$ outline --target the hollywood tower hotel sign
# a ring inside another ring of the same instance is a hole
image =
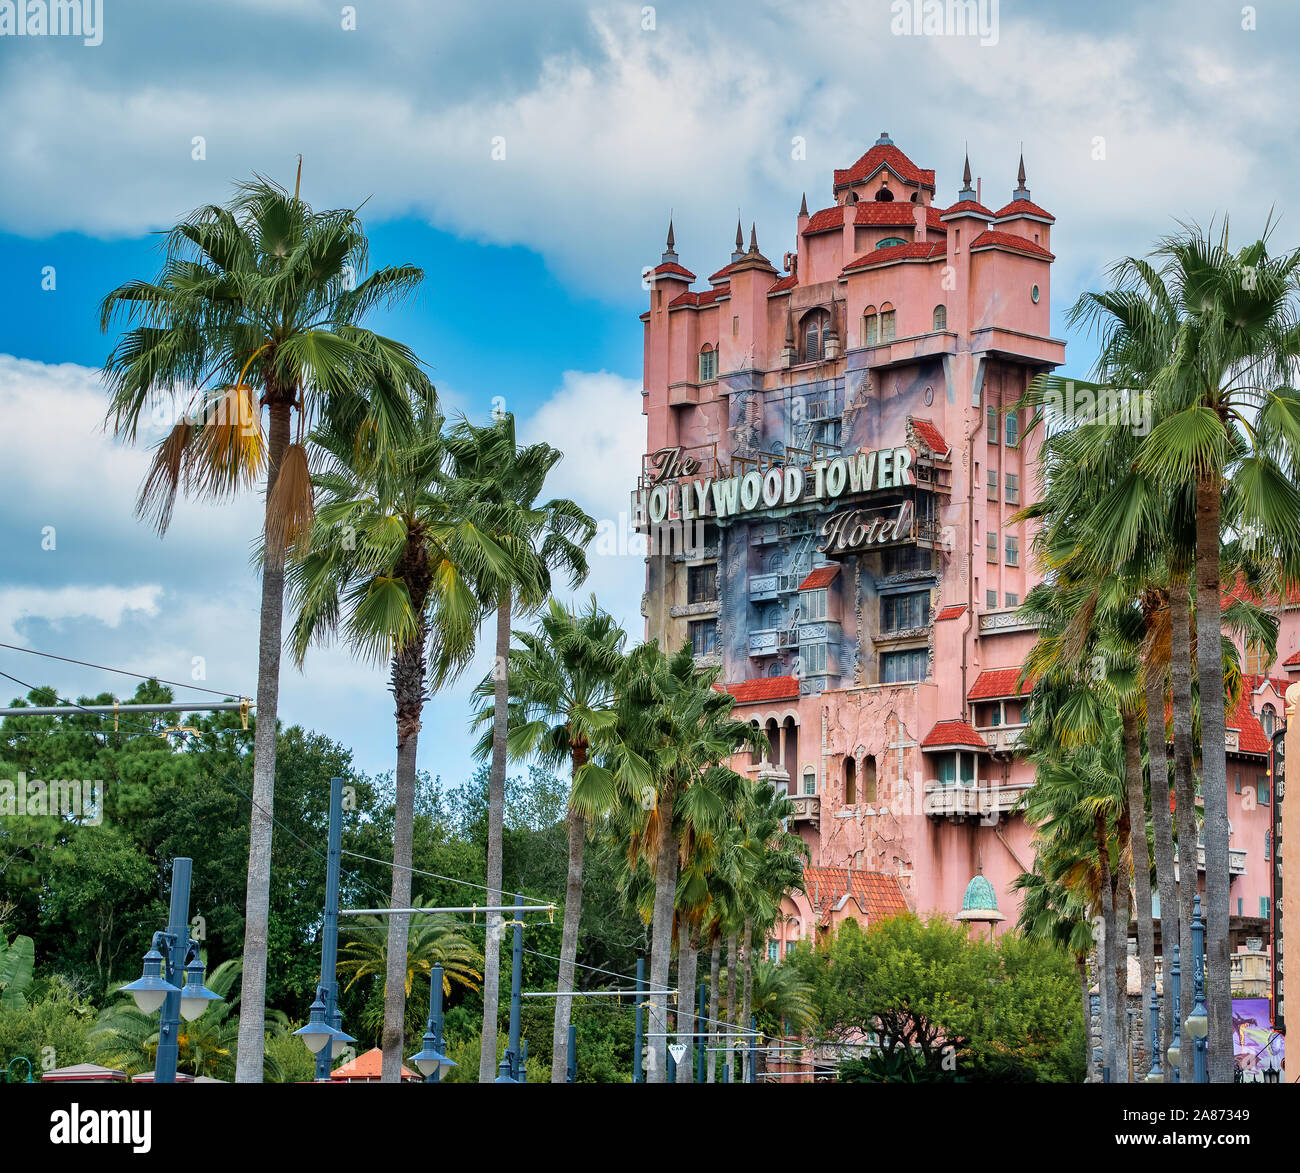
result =
[[[685,641],[737,699],[736,711],[767,729],[772,753],[743,766],[788,787],[816,866],[880,873],[914,910],[961,910],[971,876],[981,869],[1003,908],[973,911],[1013,919],[1011,880],[1030,862],[1029,833],[1011,809],[1033,774],[1016,753],[1024,690],[1019,671],[1034,637],[1016,611],[1035,579],[1029,564],[1031,534],[1019,516],[1035,486],[1036,433],[1026,436],[1015,405],[1033,375],[1061,364],[1065,351],[1048,329],[1052,216],[1030,197],[1022,161],[1008,201],[990,209],[967,161],[955,198],[940,202],[934,171],[919,168],[884,134],[851,166],[832,175],[827,206],[811,212],[804,198],[777,266],[759,249],[757,228],[738,225],[730,258],[702,283],[682,261],[671,224],[661,262],[650,272],[650,304],[643,315],[646,446],[631,502],[638,526],[650,535],[644,602],[647,635],[675,648]],[[802,936],[821,915],[800,907],[786,910]]]

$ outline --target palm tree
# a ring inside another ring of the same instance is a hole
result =
[[[636,647],[628,658],[618,701],[619,723],[630,751],[647,763],[650,784],[641,796],[643,809],[628,849],[632,855],[645,854],[655,877],[649,986],[651,1057],[647,1082],[665,1083],[667,1067],[667,996],[679,859],[690,850],[678,839],[679,833],[687,841],[698,833],[718,834],[746,780],[728,765],[732,754],[745,745],[759,747],[767,738],[750,723],[730,717],[735,698],[714,687],[720,669],[696,670],[689,643],[670,656],[654,640]]]
[[[482,975],[483,955],[461,931],[458,923],[446,914],[429,913],[416,920],[410,932],[398,980],[409,997],[416,975],[429,976],[435,964],[443,967],[444,993],[450,993],[453,982],[467,990],[478,990]],[[388,981],[389,935],[384,918],[369,915],[357,917],[349,927],[350,936],[344,945],[338,967],[341,974],[351,975],[345,988],[350,989],[363,978],[382,977]],[[428,903],[416,898],[411,907],[423,907]]]
[[[178,491],[218,500],[253,485],[266,473],[254,763],[237,1081],[261,1080],[280,652],[286,547],[310,524],[311,499],[304,431],[313,420],[327,420],[357,436],[359,445],[388,442],[410,423],[412,398],[431,406],[436,393],[417,359],[407,347],[359,325],[371,309],[408,298],[422,281],[422,270],[408,265],[382,268],[357,282],[367,265],[367,240],[355,210],[313,211],[304,201],[261,177],[240,186],[229,204],[202,206],[164,235],[164,261],[157,279],[130,281],[107,294],[101,306],[102,329],[121,318],[128,324],[104,366],[111,399],[107,418],[117,435],[132,442],[158,406],[185,404],[184,414],[158,447],[141,491],[137,511],[165,532]]]
[[[410,908],[418,738],[431,665],[434,688],[466,663],[473,650],[479,607],[474,590],[479,579],[506,562],[501,550],[474,522],[483,511],[461,494],[445,472],[446,457],[439,415],[420,409],[410,436],[399,446],[388,446],[372,453],[359,451],[349,429],[326,425],[312,436],[323,466],[314,479],[320,500],[308,543],[295,551],[290,568],[290,596],[296,614],[288,643],[300,668],[310,645],[342,632],[347,643],[369,662],[389,663],[396,708],[397,746],[393,868],[390,907]],[[403,970],[410,916],[390,913],[383,1049],[383,1082],[400,1082],[405,1016]]]
[[[552,598],[535,631],[513,633],[519,646],[509,650],[508,754],[515,760],[535,756],[540,764],[553,770],[569,766],[572,777],[567,813],[568,861],[553,1040],[552,1082],[564,1083],[567,1075],[567,1047],[580,919],[585,841],[589,823],[612,807],[621,780],[600,759],[605,752],[616,758],[615,684],[622,665],[626,634],[592,596],[585,610],[568,609]],[[474,723],[488,726],[475,752],[482,758],[491,754],[496,685],[495,674],[488,674],[475,693],[483,703]]]
[[[761,958],[753,970],[752,1011],[764,1033],[779,1036],[801,1034],[816,1025],[817,1013],[812,998],[814,987],[800,978],[798,969],[790,965],[776,963]]]
[[[491,769],[489,775],[487,874],[488,902],[501,904],[502,853],[508,732],[508,689],[511,625],[514,613],[528,614],[542,606],[551,593],[552,570],[564,570],[575,589],[587,576],[585,548],[596,532],[596,522],[573,502],[563,498],[537,502],[549,473],[563,454],[545,443],[518,445],[513,414],[503,413],[493,424],[479,427],[462,418],[447,440],[453,468],[467,495],[485,507],[484,530],[506,555],[504,564],[482,579],[479,589],[480,603],[496,612]],[[482,1039],[496,1039],[498,1026],[501,915],[487,913]],[[495,1079],[496,1048],[485,1045],[481,1049],[479,1079],[484,1084]]]

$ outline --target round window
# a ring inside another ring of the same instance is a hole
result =
[[[924,393],[924,402],[926,406],[930,406],[933,402],[934,394],[932,386],[926,386]]]
[[[1040,291],[1039,286],[1036,284],[1032,286],[1031,293],[1032,300],[1036,304],[1040,301]]]

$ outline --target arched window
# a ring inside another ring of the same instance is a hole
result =
[[[816,775],[813,766],[807,766],[803,773],[803,794],[808,795],[812,795],[816,793]]]
[[[1265,735],[1271,739],[1274,735],[1276,728],[1276,712],[1274,708],[1271,704],[1266,704],[1262,710],[1260,719]]]
[[[803,352],[802,362],[818,362],[823,360],[826,337],[830,330],[831,321],[828,311],[818,309],[806,315],[802,323]]]
[[[878,249],[906,244],[906,240],[903,237],[892,236],[881,239],[875,246]]]
[[[933,311],[933,331],[946,331],[947,327],[947,318],[946,305],[936,305]]]
[[[717,379],[717,351],[710,345],[706,344],[701,350],[699,356],[699,382],[710,382]]]
[[[892,192],[886,187],[882,186],[875,194],[875,200],[878,202],[892,202],[895,198]]]
[[[846,755],[844,761],[845,805],[856,805],[858,801],[856,773],[856,760],[850,755]]]
[[[880,342],[892,341],[896,335],[896,317],[894,307],[887,302],[882,304],[880,312]]]
[[[863,318],[862,339],[863,346],[873,346],[877,344],[879,339],[879,323],[875,306],[868,306],[864,312]]]
[[[778,661],[770,665],[768,671],[768,677],[778,677],[783,674],[784,668],[782,664]]]
[[[862,800],[867,803],[874,803],[877,798],[877,774],[875,758],[871,756],[866,756],[863,761],[863,768],[862,789],[863,795]]]

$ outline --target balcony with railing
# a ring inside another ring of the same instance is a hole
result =
[[[818,824],[820,819],[820,794],[805,794],[803,795],[792,796],[790,800],[794,808],[791,818],[792,823],[807,823]]]
[[[926,785],[923,805],[924,813],[929,816],[955,818],[980,817],[1009,813],[1015,810],[1023,794],[1033,785],[1031,781],[996,784],[981,782],[972,785],[932,783]]]
[[[1241,848],[1235,848],[1229,847],[1229,876],[1245,875],[1247,871],[1248,850]],[[1203,841],[1197,843],[1197,869],[1200,874],[1205,872],[1205,849]],[[1179,853],[1176,846],[1174,855],[1175,871],[1175,879],[1178,879],[1179,863]]]
[[[981,734],[995,753],[1013,753],[1020,749],[1023,733],[1027,726],[1023,723],[984,727],[976,726],[977,731]]]

